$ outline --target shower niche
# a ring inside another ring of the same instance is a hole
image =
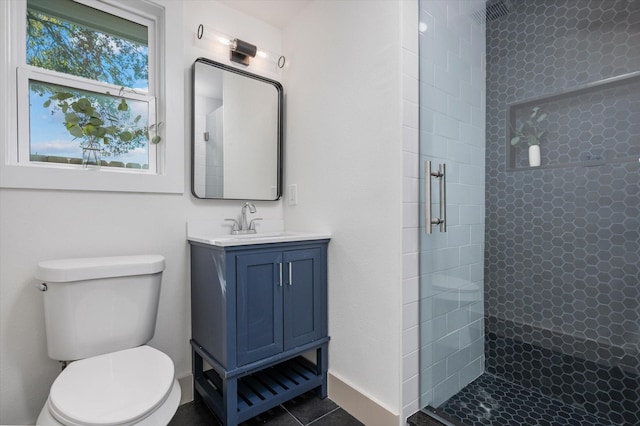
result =
[[[580,166],[591,167],[611,163],[637,162],[640,157],[640,78],[640,72],[633,72],[564,91],[507,105],[507,171],[531,170],[529,144],[538,144],[541,159],[539,169]]]

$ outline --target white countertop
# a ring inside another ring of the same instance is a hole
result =
[[[229,233],[224,233],[224,226],[218,222],[193,222],[189,221],[187,225],[187,240],[222,247],[275,243],[301,241],[308,241],[326,239],[330,239],[332,234],[326,233],[304,232],[286,231],[276,229],[282,227],[283,223],[279,220],[277,224],[272,224],[264,227],[270,229],[263,232],[259,231],[254,234],[246,234],[232,235]],[[229,225],[225,227],[229,230]]]

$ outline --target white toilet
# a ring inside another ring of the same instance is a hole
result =
[[[50,358],[62,361],[71,361],[55,380],[50,390],[49,396],[37,420],[37,425],[167,425],[179,406],[181,391],[175,375],[173,362],[168,356],[145,344],[154,336],[164,258],[158,255],[55,260],[39,262],[37,278],[43,282],[41,289],[43,291],[48,354]]]

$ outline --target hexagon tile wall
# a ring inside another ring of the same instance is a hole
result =
[[[589,97],[585,105],[558,106],[557,111],[569,110],[570,117],[548,117],[554,139],[540,149],[554,167],[529,168],[520,161],[512,171],[507,169],[506,105],[555,93],[640,70],[640,0],[529,0],[514,2],[514,10],[506,17],[487,23],[487,139],[485,281],[486,371],[578,406],[595,415],[618,424],[640,425],[640,162],[640,105],[637,83],[625,91],[612,91]],[[611,161],[590,168],[575,164],[583,154],[600,155],[612,151]]]

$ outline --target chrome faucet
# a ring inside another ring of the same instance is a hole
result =
[[[249,209],[249,212],[252,214],[256,213],[256,208],[254,204],[249,202],[245,202],[241,210],[241,215],[240,230],[249,230],[247,219],[247,209]],[[253,232],[248,232],[251,233]]]
[[[240,222],[235,219],[224,219],[227,221],[232,221],[233,223],[231,233],[232,235],[245,234],[252,234],[256,233],[255,222],[263,218],[255,218],[248,222],[247,219],[247,208],[251,214],[256,213],[257,210],[254,204],[249,202],[245,202],[242,207],[241,212]]]

